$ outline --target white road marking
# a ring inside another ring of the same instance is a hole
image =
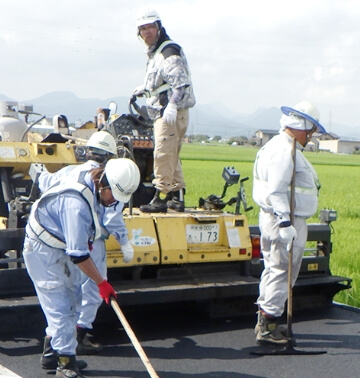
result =
[[[14,373],[5,367],[0,364],[0,377],[8,377],[8,378],[12,377],[12,378],[16,377],[20,378],[22,377]]]

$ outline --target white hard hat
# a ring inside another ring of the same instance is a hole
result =
[[[100,152],[105,152],[110,153],[114,155],[117,155],[117,148],[116,143],[114,138],[109,132],[101,130],[92,134],[87,142],[87,146],[95,149]]]
[[[291,107],[283,106],[282,105],[281,110],[285,115],[289,116],[293,115],[302,117],[312,122],[317,128],[317,132],[322,133],[326,133],[326,132],[325,128],[321,125],[319,121],[320,117],[320,114],[317,108],[309,102],[307,101],[303,101],[296,104],[292,109]]]
[[[117,200],[125,203],[128,202],[133,192],[135,192],[139,185],[140,181],[140,172],[138,167],[134,161],[130,159],[126,158],[119,158],[115,159],[110,159],[106,164],[105,168],[105,172],[106,178],[112,191],[113,197]]]
[[[138,13],[136,20],[136,25],[138,29],[139,27],[147,24],[151,24],[157,22],[161,22],[160,16],[159,15],[156,10],[149,8],[142,8]]]

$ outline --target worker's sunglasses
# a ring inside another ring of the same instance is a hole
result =
[[[114,207],[120,202],[116,200],[115,201],[106,206],[107,207]],[[101,193],[101,191],[107,189],[111,190],[110,186],[104,186],[99,188],[99,193]]]

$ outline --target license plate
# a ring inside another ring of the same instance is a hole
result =
[[[219,224],[207,224],[205,225],[187,225],[186,228],[187,244],[203,243],[217,243],[219,240]]]

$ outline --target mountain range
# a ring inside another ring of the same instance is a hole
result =
[[[203,134],[212,137],[216,135],[226,138],[238,136],[244,136],[250,139],[258,129],[272,130],[278,130],[280,125],[279,122],[281,115],[280,109],[275,107],[267,108],[262,107],[258,109],[253,113],[249,114],[238,113],[229,109],[223,103],[215,103],[201,104],[197,103],[190,111],[190,121],[188,130],[188,134],[194,135]],[[49,93],[37,98],[25,101],[10,98],[0,93],[0,101],[13,101],[26,104],[32,104],[34,112],[42,114],[50,118],[57,114],[64,114],[68,119],[69,123],[80,125],[88,121],[93,121],[96,114],[96,108],[107,108],[110,102],[113,101],[117,104],[117,114],[126,114],[130,112],[128,106],[129,98],[122,96],[103,100],[99,99],[81,99],[71,92],[58,91]],[[330,131],[345,139],[360,139],[360,129],[346,125],[333,123]],[[35,121],[37,116],[32,114],[30,121]]]

